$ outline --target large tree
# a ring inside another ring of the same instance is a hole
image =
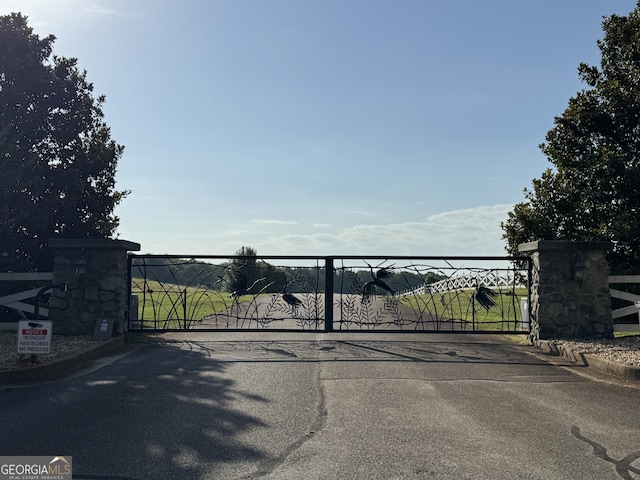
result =
[[[601,53],[600,67],[581,64],[578,69],[579,78],[588,86],[570,99],[567,109],[554,120],[554,127],[546,134],[546,140],[540,147],[553,166],[533,181],[533,189],[525,189],[525,201],[517,204],[502,226],[509,254],[516,254],[519,243],[541,239],[586,240],[611,240],[616,245],[610,255],[611,269],[620,273],[640,268],[640,101],[640,1],[636,7],[628,16],[610,15],[602,22],[604,37],[597,42]]]
[[[225,289],[237,298],[247,294],[252,295],[263,293],[276,293],[281,292],[285,289],[286,278],[283,270],[272,265],[262,260],[258,259],[256,250],[248,246],[242,246],[236,253],[236,255],[226,267],[226,271],[223,281]]]
[[[78,68],[77,59],[60,57],[52,54],[55,37],[51,35],[41,39],[29,26],[27,17],[19,13],[0,16],[0,254],[7,265],[0,265],[11,270],[49,269],[52,265],[52,253],[46,246],[49,239],[56,237],[87,238],[106,238],[114,235],[118,224],[114,209],[128,192],[115,189],[115,171],[124,149],[110,137],[110,130],[104,121],[102,107],[105,97],[93,95],[93,85],[87,81],[86,71]]]

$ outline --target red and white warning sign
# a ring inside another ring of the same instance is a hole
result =
[[[30,354],[43,354],[50,353],[52,334],[52,322],[39,320],[23,320],[18,322],[18,337],[17,352],[21,354],[23,353]]]

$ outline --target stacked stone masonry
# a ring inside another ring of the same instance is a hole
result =
[[[101,239],[93,240],[75,239],[67,240],[57,239],[49,241],[49,246],[54,249],[55,262],[53,284],[60,288],[53,289],[49,303],[49,318],[53,321],[54,333],[65,335],[94,335],[96,322],[106,320],[112,323],[114,334],[122,334],[126,327],[125,322],[129,306],[127,278],[127,251],[139,251],[139,244],[119,240]]]
[[[530,255],[532,261],[531,300],[530,310],[531,330],[531,339],[534,343],[540,339],[565,338],[611,337],[613,330],[606,255],[607,251],[612,245],[608,242],[584,242],[538,241],[520,245],[519,252]]]

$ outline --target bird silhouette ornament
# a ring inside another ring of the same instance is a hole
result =
[[[474,294],[475,301],[476,301],[484,308],[488,311],[492,307],[496,305],[495,299],[497,295],[497,293],[490,289],[482,285],[476,286],[476,291]]]
[[[293,295],[287,292],[286,287],[286,283],[284,287],[283,286],[282,298],[291,308],[293,312],[296,312],[298,307],[302,305],[302,301],[300,299]]]
[[[283,300],[288,304],[293,307],[296,308],[300,305],[302,305],[302,301],[293,295],[288,293],[283,293],[282,296]]]
[[[394,291],[383,279],[391,277],[393,274],[392,269],[393,265],[381,268],[374,272],[373,267],[369,266],[371,272],[372,280],[365,283],[363,287],[362,296],[362,302],[366,302],[369,301],[370,297],[375,295],[377,287],[394,295]]]

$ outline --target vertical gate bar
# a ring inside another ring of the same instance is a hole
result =
[[[187,292],[186,287],[183,293],[183,320],[184,330],[187,330]]]
[[[125,313],[126,316],[124,324],[126,325],[125,329],[125,333],[128,333],[131,325],[131,310],[132,288],[132,256],[128,254],[127,259],[127,287],[126,291],[127,299],[127,303],[128,307]]]
[[[333,332],[333,280],[333,257],[325,257],[325,332]]]
[[[476,324],[475,319],[476,321],[475,310],[475,295],[473,292],[471,296],[471,300],[472,320],[472,331],[475,332],[476,330]]]
[[[527,309],[529,318],[528,319],[529,339],[531,342],[532,324],[532,317],[531,313],[532,301],[531,293],[533,278],[533,271],[532,273],[533,265],[533,261],[531,256],[526,258],[527,270],[527,289],[528,307]]]

